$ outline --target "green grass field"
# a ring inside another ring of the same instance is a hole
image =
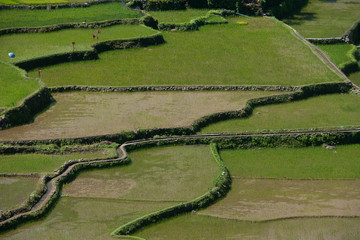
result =
[[[21,203],[25,201],[28,197],[30,193],[34,191],[39,180],[38,178],[30,178],[14,177],[8,178],[10,177],[0,177],[0,211],[5,210],[12,209],[17,207],[21,205]]]
[[[7,63],[0,62],[0,113],[5,109],[11,107],[17,106],[21,100],[37,90],[41,86],[38,80],[33,79],[24,77],[25,72],[24,72],[13,66]]]
[[[208,191],[208,188],[212,187],[213,181],[219,173],[219,169],[210,151],[209,146],[171,146],[169,147],[161,147],[138,150],[130,152],[129,156],[132,161],[131,165],[127,166],[87,171],[82,173],[71,183],[64,187],[63,194],[71,196],[82,197],[97,197],[157,201],[185,201],[194,199]]]
[[[75,51],[92,50],[91,44],[109,40],[143,37],[155,34],[158,32],[143,25],[116,25],[98,29],[68,29],[59,31],[44,33],[33,33],[13,34],[0,36],[0,61],[7,62],[14,61],[12,62],[17,62],[34,58],[60,53],[65,53],[72,52],[73,50],[72,42],[75,42]],[[15,59],[10,59],[8,55],[9,51],[15,53],[16,57]],[[93,39],[92,34],[98,35],[99,39]],[[96,32],[100,30],[100,35]]]
[[[69,160],[82,159],[86,159],[105,158],[115,156],[111,149],[105,149],[100,151],[80,153],[66,154],[20,154],[4,155],[0,155],[0,173],[51,173],[59,167],[65,162]]]
[[[184,23],[196,18],[199,17],[207,15],[209,9],[189,9],[185,10],[181,10],[163,11],[148,11],[149,14],[159,21],[159,23],[165,22],[166,23]]]
[[[301,10],[300,14],[295,15],[294,19],[287,19],[283,21],[295,28],[299,33],[308,38],[316,38],[339,37],[343,35],[352,25],[356,21],[359,19],[360,4],[360,0],[340,0],[332,1],[314,0],[310,0],[307,6]]]
[[[67,239],[72,240],[86,239],[109,240],[113,239],[110,234],[115,228],[136,218],[152,212],[158,210],[174,205],[174,203],[164,202],[133,202],[114,199],[107,199],[62,197],[53,210],[42,220],[22,226],[10,232],[0,235],[1,239],[36,239],[59,240]]]
[[[354,219],[329,218],[311,219],[302,219],[288,220],[260,223],[254,223],[222,219],[211,217],[188,214],[169,221],[165,221],[136,233],[137,236],[150,240],[153,239],[187,239],[191,240],[204,239],[220,240],[225,239],[247,239],[251,240],[264,239],[270,240],[287,239],[303,239],[326,240],[357,240],[360,236],[360,220],[356,218]]]
[[[237,110],[244,107],[247,100],[258,97],[276,94],[280,92],[266,91],[209,91],[183,92],[148,92],[126,93],[109,93],[75,92],[52,94],[57,102],[45,112],[39,115],[33,123],[28,124],[0,131],[0,139],[4,140],[25,139],[41,139],[60,138],[79,137],[117,133],[124,131],[135,130],[139,128],[151,128],[160,127],[164,128],[189,126],[196,120],[204,116],[219,112]]]
[[[200,133],[229,132],[257,131],[270,130],[292,129],[303,128],[327,128],[331,127],[338,128],[349,126],[360,126],[360,96],[353,94],[332,94],[328,95],[320,96],[294,102],[264,106],[255,108],[251,116],[247,118],[227,120],[212,124],[202,129]]]
[[[225,150],[221,151],[221,155],[231,173],[231,175],[244,178],[270,178],[293,179],[319,179],[354,178],[360,178],[360,144],[352,145],[337,146],[335,150],[331,150],[321,147],[291,148],[271,148],[259,149],[237,150]]]
[[[332,61],[338,66],[342,64],[343,63],[348,62],[351,60],[349,56],[348,57],[348,53],[353,47],[353,45],[349,44],[330,44],[326,45],[317,45],[323,52],[327,54]]]
[[[35,27],[51,25],[63,23],[81,23],[84,21],[89,22],[109,20],[128,18],[137,18],[141,15],[135,11],[122,8],[122,3],[116,2],[118,3],[111,3],[95,5],[84,8],[68,8],[48,10],[28,10],[22,9],[0,10],[0,29],[6,28],[29,27]]]
[[[49,86],[76,85],[129,86],[140,85],[227,85],[238,84],[267,85],[299,85],[324,82],[343,81],[336,74],[328,69],[311,51],[308,47],[299,40],[295,39],[288,29],[272,19],[266,18],[245,18],[249,25],[240,25],[235,23],[244,18],[231,18],[229,24],[207,26],[201,27],[199,31],[187,32],[165,32],[164,36],[167,43],[162,45],[147,48],[112,51],[100,54],[100,60],[81,62],[67,63],[43,68],[41,79]],[[29,76],[37,76],[37,70],[29,72]],[[261,54],[256,49],[262,49]]]
[[[360,71],[350,74],[349,79],[350,77],[350,80],[358,86],[360,86]]]

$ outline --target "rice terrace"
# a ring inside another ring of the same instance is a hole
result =
[[[360,0],[0,0],[0,239],[80,240],[133,239],[141,240],[210,239],[259,239],[360,240]]]

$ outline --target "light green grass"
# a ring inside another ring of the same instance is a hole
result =
[[[323,147],[289,148],[271,148],[259,149],[237,150],[225,150],[221,151],[221,155],[232,175],[235,176],[249,178],[278,178],[305,179],[320,178],[324,179],[333,178],[360,178],[360,144],[352,145],[337,146],[335,150],[330,150]]]
[[[353,47],[353,45],[349,44],[327,44],[325,45],[317,45],[322,51],[326,53],[331,60],[338,66],[342,64],[343,63],[348,62],[351,60],[348,55],[348,53]]]
[[[95,0],[0,0],[0,4],[4,4],[17,5],[19,4],[24,5],[43,5],[58,4],[75,3],[90,2]]]
[[[75,51],[92,50],[91,44],[104,41],[111,40],[142,37],[149,36],[158,32],[143,25],[116,25],[108,27],[96,29],[68,29],[59,31],[44,33],[30,33],[6,35],[0,36],[0,60],[9,62],[10,60],[7,54],[11,52],[15,53],[16,57],[15,59],[10,59],[14,62],[17,62],[34,58],[60,53],[72,52],[73,50],[72,42],[75,41]],[[98,35],[99,39],[93,39],[92,34]],[[97,30],[101,30],[100,34],[98,34]]]
[[[229,132],[256,131],[269,130],[293,129],[304,128],[326,128],[333,127],[338,128],[348,126],[360,126],[360,96],[352,94],[330,94],[332,95],[327,95],[309,98],[304,100],[286,103],[259,107],[256,107],[251,115],[247,118],[227,120],[212,124],[202,129],[200,133]]]
[[[305,37],[310,38],[316,38],[339,37],[343,35],[352,25],[356,21],[360,18],[359,14],[360,10],[360,0],[338,0],[332,1],[314,0],[310,0],[307,6],[301,10],[301,13],[296,15],[294,19],[287,19],[283,21],[291,25]]]
[[[297,180],[261,179],[233,179],[231,190],[223,200],[219,201],[198,213],[198,214],[229,219],[252,221],[263,221],[296,216],[351,216],[360,211],[360,189],[360,180]]]
[[[63,194],[74,196],[108,197],[121,199],[162,200],[171,200],[182,201],[191,200],[207,192],[209,188],[213,186],[213,181],[219,173],[219,169],[210,151],[209,146],[171,146],[167,147],[161,147],[138,150],[130,152],[129,156],[132,161],[132,165],[106,169],[93,170],[81,173],[73,182],[64,187]]]
[[[155,211],[174,205],[175,203],[133,202],[110,199],[97,199],[77,198],[63,197],[49,214],[43,220],[24,225],[10,232],[0,235],[1,239],[36,239],[59,240],[67,239],[72,240],[86,239],[109,240],[113,239],[109,234],[116,228],[132,220]]]
[[[21,205],[21,203],[25,201],[31,192],[33,192],[35,189],[39,179],[35,178],[29,178],[13,177],[9,178],[5,177],[0,177],[0,210],[6,210],[15,208]]]
[[[160,11],[148,11],[149,14],[159,21],[159,23],[165,22],[166,23],[182,23],[189,22],[189,21],[198,17],[204,16],[208,13],[209,9],[189,9],[185,10],[180,10]]]
[[[5,109],[11,107],[17,106],[23,98],[28,96],[35,91],[40,88],[40,84],[38,80],[27,78],[24,77],[25,72],[21,71],[17,68],[6,63],[0,62],[0,112],[1,114],[1,109]]]
[[[112,150],[105,149],[101,151],[90,152],[86,153],[60,154],[52,154],[54,155],[46,154],[20,154],[4,155],[0,155],[0,173],[49,173],[55,170],[61,166],[65,162],[69,160],[82,159],[86,159],[105,158],[113,156]]]
[[[202,117],[219,112],[237,110],[244,107],[247,100],[254,98],[276,94],[280,92],[266,91],[175,91],[165,92],[160,92],[110,93],[80,92],[56,93],[52,94],[57,103],[43,113],[36,117],[35,121],[32,123],[0,131],[0,139],[5,140],[44,139],[65,138],[80,137],[118,133],[124,131],[131,131],[140,128],[160,128],[183,127],[189,126],[196,120]]]
[[[182,239],[192,240],[203,239],[221,240],[226,239],[247,239],[251,240],[264,239],[268,240],[289,239],[333,240],[355,240],[360,238],[360,219],[336,219],[338,218],[303,219],[279,221],[263,223],[255,223],[245,222],[215,218],[211,217],[189,214],[171,220],[162,222],[145,229],[135,234],[146,239],[169,239],[173,240]]]
[[[31,10],[31,11],[23,9],[1,10],[0,13],[0,29],[6,28],[27,27],[35,27],[51,25],[62,23],[81,23],[84,21],[89,22],[129,18],[137,18],[141,15],[135,11],[122,8],[122,3],[116,2],[118,3],[111,3],[95,5],[84,8],[68,8],[48,10]]]
[[[163,33],[167,44],[145,48],[106,52],[100,55],[100,60],[81,62],[67,63],[43,68],[42,79],[48,86],[59,86],[72,84],[79,85],[127,86],[142,85],[216,85],[220,84],[227,85],[237,84],[270,85],[300,85],[314,83],[337,81],[343,81],[336,74],[328,69],[311,51],[304,43],[294,38],[288,29],[277,23],[271,18],[245,18],[249,25],[241,26],[235,22],[244,18],[231,18],[229,24],[206,26],[201,27],[199,31],[187,32],[169,32]],[[36,70],[29,72],[29,76],[36,76]],[[262,49],[260,53],[257,49]]]

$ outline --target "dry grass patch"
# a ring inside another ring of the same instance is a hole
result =
[[[348,216],[359,215],[360,211],[360,180],[296,180],[242,179],[233,179],[232,189],[226,198],[204,210],[200,214],[230,219],[247,220],[266,220],[296,216],[325,216],[329,215],[336,216]]]
[[[33,123],[2,131],[0,131],[0,140],[65,138],[90,136],[117,133],[124,131],[135,130],[139,128],[165,128],[185,126],[189,125],[195,120],[206,115],[218,112],[233,110],[237,110],[243,107],[248,99],[276,94],[280,92],[248,91],[235,91],[227,92],[223,91],[211,92],[204,92],[148,92],[126,93],[105,93],[83,92],[59,93],[53,95],[57,103],[48,110],[37,117]]]

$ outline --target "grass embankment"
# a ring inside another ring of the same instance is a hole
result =
[[[99,60],[82,62],[67,63],[44,68],[41,79],[49,86],[76,85],[128,86],[141,85],[232,85],[236,84],[269,85],[299,85],[324,82],[343,81],[336,74],[328,69],[311,51],[307,46],[300,41],[295,39],[288,29],[272,19],[260,18],[246,18],[248,25],[240,25],[235,23],[245,18],[230,18],[230,24],[207,26],[201,27],[199,31],[185,32],[163,32],[167,44],[145,48],[106,52],[101,54]],[[37,70],[29,72],[29,76],[37,76]],[[261,53],[257,50],[261,48]]]
[[[57,4],[76,3],[81,3],[95,1],[93,0],[0,0],[0,4],[19,5],[44,5]]]
[[[353,1],[345,0],[330,1],[316,0],[311,0],[306,7],[301,10],[300,14],[295,15],[294,19],[286,19],[284,22],[291,25],[305,37],[310,38],[317,38],[340,37],[351,27],[353,23],[359,19],[360,3],[358,0]]]
[[[0,10],[0,29],[22,27],[35,27],[51,25],[63,23],[81,23],[84,21],[89,22],[109,20],[128,18],[136,18],[141,17],[139,13],[135,11],[123,8],[122,3],[117,2],[113,3],[101,4],[83,8],[69,8],[46,10],[30,10],[22,9]]]
[[[91,44],[93,44],[104,41],[111,40],[143,37],[155,34],[157,31],[142,25],[117,25],[108,27],[96,29],[68,29],[59,31],[44,33],[29,33],[5,35],[0,36],[0,61],[9,62],[10,60],[7,54],[11,52],[15,53],[16,57],[15,59],[11,59],[12,62],[17,62],[34,58],[61,53],[68,53],[73,51],[72,42],[75,42],[74,49],[77,51],[92,50]],[[93,33],[97,35],[99,39],[93,38]],[[99,29],[101,33],[97,33]]]
[[[126,93],[99,93],[85,92],[57,93],[53,95],[57,103],[48,110],[37,117],[33,123],[1,131],[0,132],[0,139],[6,140],[17,139],[40,139],[74,137],[79,137],[117,133],[124,131],[136,130],[138,128],[152,128],[159,127],[163,128],[184,126],[188,126],[196,120],[202,117],[213,113],[233,110],[237,110],[244,107],[247,100],[253,98],[275,94],[280,92],[263,91],[198,91],[196,92],[148,92]]]
[[[360,126],[360,96],[352,94],[332,94],[328,95],[320,96],[294,102],[264,106],[255,108],[251,116],[247,118],[227,120],[212,124],[202,129],[201,133],[228,132],[260,131],[267,130],[276,130],[306,128],[340,128],[348,126]]]
[[[159,21],[159,23],[164,23],[162,22],[169,23],[184,23],[196,18],[199,17],[207,15],[209,9],[188,9],[186,10],[180,10],[160,11],[148,11],[149,14]]]
[[[221,151],[221,155],[233,176],[245,178],[257,178],[306,179],[325,179],[348,178],[360,178],[360,144],[350,145],[338,146],[333,151],[322,147],[292,148],[271,148],[259,149],[237,150],[225,150]]]
[[[130,152],[129,156],[133,163],[128,166],[105,169],[87,171],[82,173],[71,183],[65,186],[63,190],[63,194],[75,197],[95,197],[125,199],[156,201],[184,201],[191,200],[207,192],[213,181],[219,173],[218,167],[214,160],[208,146],[172,146],[168,147],[161,147],[138,150]]]
[[[357,240],[360,236],[360,231],[359,229],[360,219],[343,219],[339,218],[319,219],[300,219],[259,223],[244,222],[240,221],[223,219],[205,216],[201,216],[189,214],[165,221],[136,233],[137,236],[147,239],[170,239],[174,240],[187,239],[191,240],[204,239],[220,240],[223,239],[263,239],[271,240],[286,239],[305,239],[328,240]]]
[[[18,207],[21,203],[27,199],[30,193],[34,191],[38,182],[39,178],[33,178],[11,177],[12,178],[5,177],[0,177],[0,211],[5,210],[12,209]],[[2,163],[0,166],[2,167]]]
[[[105,149],[97,151],[80,153],[64,154],[18,154],[4,155],[0,155],[0,173],[25,173],[23,174],[32,173],[49,173],[55,170],[68,160],[83,159],[108,158],[107,157],[115,156],[115,155],[112,149]]]
[[[166,202],[133,202],[114,199],[98,199],[84,198],[62,197],[51,212],[43,220],[24,225],[10,232],[0,235],[2,239],[41,239],[58,240],[67,239],[71,240],[86,239],[109,240],[113,239],[110,234],[115,228],[137,218],[155,211],[174,205],[174,203]]]
[[[317,47],[318,47],[327,54],[332,61],[338,66],[339,66],[344,63],[348,62],[352,60],[349,55],[349,51],[353,49],[354,46],[350,44],[326,44],[322,45],[317,45]]]
[[[25,73],[12,65],[1,62],[0,63],[0,113],[5,109],[11,107],[17,106],[23,98],[28,96],[35,91],[40,88],[40,84],[38,80],[23,77]]]

